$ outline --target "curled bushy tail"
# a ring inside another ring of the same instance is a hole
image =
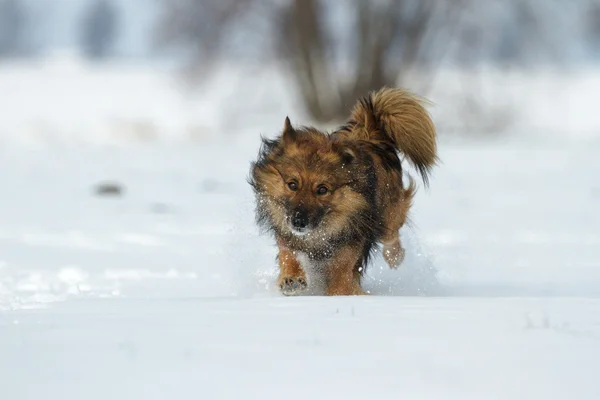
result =
[[[437,157],[436,131],[432,120],[423,105],[424,100],[402,89],[384,87],[361,99],[355,106],[346,129],[350,132],[351,137],[359,139],[391,142],[398,151],[404,154],[410,163],[418,170],[427,186],[430,169],[436,165]]]

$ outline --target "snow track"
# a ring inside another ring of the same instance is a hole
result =
[[[595,399],[600,390],[597,374],[600,356],[600,299],[481,299],[381,297],[324,299],[309,297],[301,298],[239,300],[231,298],[150,300],[97,300],[75,301],[58,305],[50,311],[36,310],[6,313],[0,319],[2,338],[0,342],[2,391],[8,399],[168,399],[235,399],[240,397],[261,399],[396,398],[429,399]]]

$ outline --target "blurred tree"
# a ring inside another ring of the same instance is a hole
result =
[[[24,37],[26,21],[26,11],[22,3],[18,0],[0,0],[0,57],[9,57],[22,54],[25,50]]]
[[[500,42],[494,55],[494,60],[502,65],[524,65],[528,63],[539,61],[550,62],[558,62],[561,57],[560,33],[560,12],[553,10],[551,6],[542,7],[534,0],[522,0],[510,5],[507,9],[509,15],[507,22],[499,32]]]
[[[307,111],[317,122],[328,122],[344,117],[358,96],[385,85],[407,84],[408,73],[418,67],[420,71],[433,71],[445,52],[458,24],[463,1],[427,0],[386,0],[374,2],[359,0],[344,0],[333,2],[318,0],[164,0],[165,12],[159,26],[159,40],[162,45],[179,45],[186,49],[191,58],[191,63],[204,72],[214,58],[222,51],[244,52],[253,51],[253,55],[272,56],[285,61]],[[343,23],[330,17],[334,15],[347,15]],[[241,37],[245,37],[244,45],[235,47]]]
[[[590,44],[591,50],[596,58],[600,58],[600,1],[594,0],[588,5],[588,9],[586,10],[585,27],[586,34],[588,43]]]
[[[96,0],[91,6],[83,22],[82,46],[86,55],[92,58],[105,58],[110,52],[114,43],[117,29],[118,19],[117,13],[112,2],[108,0]]]
[[[447,93],[453,104],[446,104],[445,111],[474,131],[490,131],[509,123],[511,102],[504,106],[502,98],[493,104],[480,99],[486,83],[495,75],[486,73],[495,68],[506,74],[513,66],[524,68],[564,64],[573,48],[573,24],[568,1],[556,0],[481,1],[471,0],[335,0],[163,0],[164,12],[159,22],[158,37],[160,45],[181,48],[188,59],[192,77],[206,77],[212,64],[223,54],[239,63],[249,60],[263,62],[270,58],[283,63],[307,112],[317,122],[338,122],[344,118],[357,97],[382,86],[403,86],[427,96],[440,77],[454,77],[445,87],[456,87],[455,92]],[[439,68],[442,63],[460,68],[443,71]]]

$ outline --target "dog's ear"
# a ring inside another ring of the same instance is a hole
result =
[[[295,129],[292,126],[289,117],[286,116],[284,123],[282,138],[284,142],[293,141],[297,137],[297,133]]]
[[[340,151],[340,154],[342,158],[343,164],[347,165],[351,164],[356,158],[356,153],[352,149],[347,147],[343,147]]]

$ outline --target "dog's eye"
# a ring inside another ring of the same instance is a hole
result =
[[[298,190],[298,186],[296,182],[294,181],[292,181],[288,183],[288,185],[289,189],[293,191],[297,191]]]
[[[323,195],[327,194],[329,190],[328,189],[326,186],[322,185],[317,188],[317,194],[319,195]]]

